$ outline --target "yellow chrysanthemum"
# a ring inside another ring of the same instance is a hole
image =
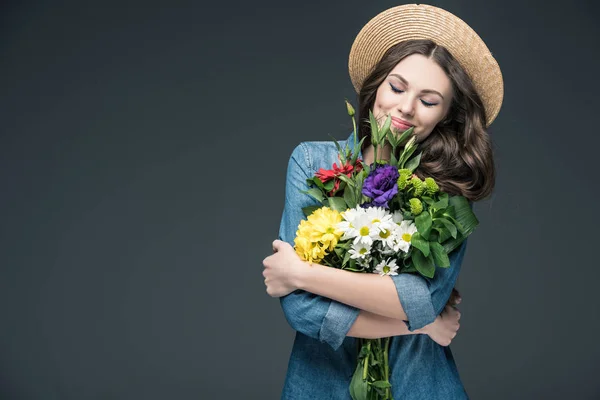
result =
[[[327,254],[333,250],[343,233],[343,232],[335,226],[342,221],[342,217],[340,213],[327,207],[323,207],[314,211],[307,219],[301,221],[297,231],[295,241],[294,239],[296,253],[304,260],[312,262],[318,262],[324,258]]]

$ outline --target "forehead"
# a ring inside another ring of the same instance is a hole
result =
[[[431,59],[419,54],[413,54],[403,59],[390,71],[389,75],[396,74],[402,76],[407,82],[410,87],[416,90],[435,90],[443,94],[450,94],[452,90],[451,82],[449,78],[440,66],[436,62]]]

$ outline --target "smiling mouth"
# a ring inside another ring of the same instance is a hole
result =
[[[392,126],[399,130],[405,131],[414,126],[414,125],[407,123],[407,122],[396,119],[392,119]]]

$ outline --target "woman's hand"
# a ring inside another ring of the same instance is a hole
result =
[[[446,305],[444,311],[436,318],[434,322],[420,329],[420,333],[426,334],[434,341],[442,346],[448,346],[454,338],[460,326],[459,321],[461,314],[454,306]]]
[[[296,283],[298,275],[302,269],[306,267],[291,245],[286,242],[276,239],[273,243],[273,248],[274,254],[265,258],[263,262],[264,269],[263,274],[265,278],[264,282],[267,288],[266,291],[272,297],[282,297],[292,292],[298,288]]]

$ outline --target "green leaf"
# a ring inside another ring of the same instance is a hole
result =
[[[419,165],[422,153],[419,153],[414,157],[409,160],[405,165],[404,168],[408,169],[412,172],[414,172],[418,166]]]
[[[401,144],[408,140],[409,137],[413,134],[414,128],[415,127],[410,127],[410,128],[402,133],[398,140],[398,143]]]
[[[383,139],[389,134],[387,133],[391,133],[390,129],[391,123],[391,115],[388,115],[384,123],[380,132],[380,138],[379,142],[382,143],[383,143]]]
[[[470,205],[468,201],[465,197],[461,196],[453,196],[449,198],[449,204],[454,207],[454,215],[455,219],[459,222],[459,226],[457,226],[462,235],[466,237],[470,235],[474,230],[478,226],[479,222],[472,210]]]
[[[349,262],[350,267],[347,269],[352,270],[358,270],[358,268],[356,266],[356,260],[354,259],[350,259]]]
[[[432,198],[424,195],[424,196],[421,197],[421,200],[430,206],[432,206],[435,202],[436,201]]]
[[[439,267],[446,268],[450,266],[450,263],[448,255],[442,245],[436,242],[430,242],[430,247],[433,258],[435,265]]]
[[[350,253],[346,251],[344,257],[343,256],[342,267],[343,267],[347,264],[350,259]]]
[[[373,386],[383,389],[392,387],[392,385],[387,381],[380,380],[372,383]]]
[[[437,210],[442,209],[444,209],[448,207],[448,195],[447,193],[443,193],[439,195],[439,200],[432,205],[433,208]]]
[[[371,128],[371,139],[372,143],[377,144],[378,144],[379,133],[378,124],[376,119],[372,111],[369,111],[369,116]]]
[[[430,252],[429,242],[423,238],[419,232],[417,232],[412,235],[411,240],[411,244],[416,248],[420,250],[425,256],[425,257],[429,256]]]
[[[398,167],[398,161],[395,154],[392,152],[391,154],[390,165],[392,165],[396,167]]]
[[[411,264],[401,269],[401,273],[409,273],[418,272],[414,265],[414,263]]]
[[[363,170],[366,175],[364,176],[368,176],[369,172],[370,174],[370,170],[371,170],[369,165],[364,164],[364,166]]]
[[[357,159],[358,159],[360,149],[362,148],[362,145],[365,139],[365,137],[364,137],[357,143],[359,144],[355,145],[353,156],[351,160],[351,165],[353,165],[355,164]]]
[[[354,208],[357,204],[356,198],[353,190],[349,187],[348,189],[344,191],[344,193],[343,198],[349,209],[350,208]]]
[[[368,383],[362,379],[362,373],[363,363],[359,362],[353,375],[349,388],[350,394],[353,400],[367,400],[368,388]]]
[[[415,251],[412,253],[412,257],[414,265],[418,272],[422,275],[429,278],[433,278],[435,271],[435,266],[432,257],[427,257],[423,255],[420,251]]]
[[[303,191],[301,192],[307,194],[315,199],[320,202],[322,202],[326,199],[325,198],[321,190],[317,188],[310,188],[310,189],[306,191]]]
[[[307,179],[307,183],[309,186],[313,184],[322,189],[324,186],[322,181],[316,176],[312,177],[314,178]]]
[[[324,190],[329,191],[331,191],[333,188],[335,184],[335,180],[333,179],[322,185],[324,186]]]
[[[458,247],[459,247],[464,240],[466,238],[461,235],[457,235],[459,236],[455,239],[451,239],[444,243],[443,244],[444,247],[447,254],[449,254]]]
[[[400,153],[399,164],[399,168],[404,168],[405,165],[408,160],[414,152],[416,150],[416,146],[412,146],[408,148],[404,148],[401,154]]]
[[[455,225],[449,220],[445,218],[436,218],[435,220],[434,218],[434,223],[439,226],[439,224],[443,225],[443,226],[448,232],[452,238],[456,238],[457,236],[457,229]],[[445,241],[443,240],[440,242],[442,243]]]
[[[450,232],[444,227],[434,227],[433,229],[439,233],[439,236],[437,240],[440,243],[444,243],[444,242],[452,237]]]
[[[338,151],[339,156],[340,154],[340,159],[343,160],[345,159],[345,153],[344,151],[339,144],[336,139],[332,137],[334,143]]]
[[[387,141],[389,142],[393,149],[397,148],[399,144],[399,141],[395,134],[390,131],[388,135],[386,135]]]
[[[429,240],[429,236],[431,231],[432,223],[431,215],[427,212],[423,212],[415,218],[415,224],[419,233],[424,239]]]
[[[346,176],[347,175],[340,175],[338,178],[342,181],[346,183],[347,185],[351,187],[355,187],[356,185],[354,181]]]
[[[348,250],[351,248],[352,244],[353,243],[349,241],[345,242],[339,241],[336,246],[337,247],[342,248]]]
[[[347,209],[347,205],[342,197],[330,197],[328,198],[329,206],[331,209],[336,210],[340,212],[344,211]]]
[[[433,229],[432,229],[430,233],[429,242],[436,242],[441,243],[439,239],[439,233],[437,230]]]
[[[305,216],[309,216],[316,210],[322,207],[323,206],[306,206],[308,207],[303,207],[302,210]]]

